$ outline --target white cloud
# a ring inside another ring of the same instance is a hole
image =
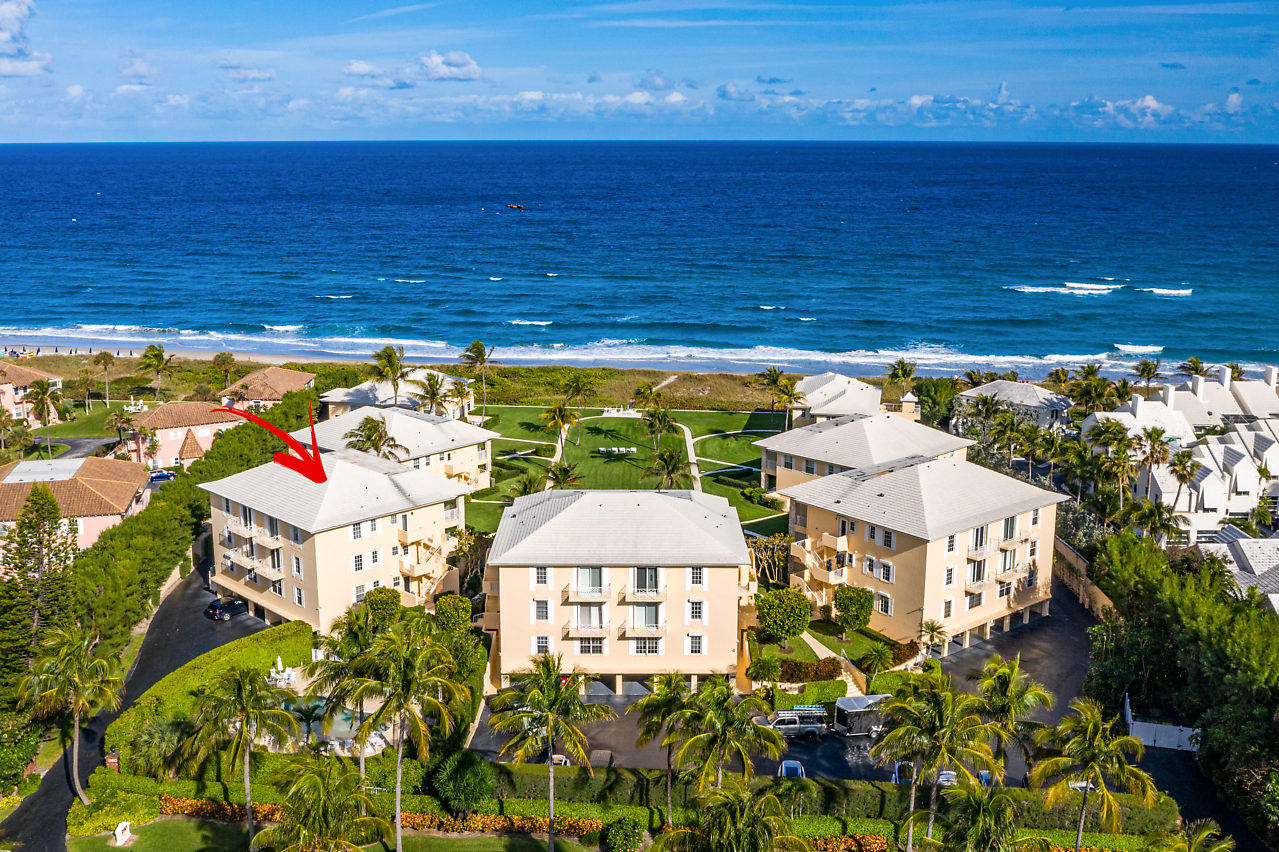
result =
[[[686,101],[688,99],[682,93],[675,91],[676,92],[671,92],[663,99],[666,103],[674,105],[680,104]]]
[[[117,75],[135,85],[144,86],[151,85],[160,74],[160,69],[148,61],[140,54],[132,50],[127,50],[117,66]]]
[[[451,51],[442,55],[434,50],[418,58],[427,79],[439,81],[467,81],[479,79],[482,75],[481,67],[464,51]]]
[[[24,30],[35,9],[34,0],[0,0],[0,77],[30,77],[40,75],[51,71],[52,55],[31,50]]]
[[[113,93],[117,95],[134,94],[148,91],[149,86],[144,84],[121,84],[115,88]]]
[[[371,63],[361,60],[351,60],[344,69],[344,74],[348,76],[359,77],[376,77],[383,76],[384,72],[379,68]]]
[[[1243,96],[1238,92],[1233,92],[1228,95],[1225,104],[1225,112],[1232,114],[1238,113],[1241,110],[1243,102]]]
[[[716,91],[716,97],[722,100],[731,101],[748,102],[754,100],[754,95],[731,82],[720,85]]]
[[[244,63],[231,58],[222,58],[215,63],[219,69],[227,72],[231,79],[243,83],[272,81],[276,76],[276,71],[271,68],[266,68]]]
[[[428,9],[436,5],[433,3],[422,3],[389,8],[351,19],[347,22],[349,23],[401,15]]]
[[[638,88],[654,91],[668,91],[675,88],[676,84],[674,80],[665,76],[659,71],[648,71],[637,83]]]

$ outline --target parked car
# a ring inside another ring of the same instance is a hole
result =
[[[150,472],[148,481],[151,483],[160,483],[170,481],[176,478],[176,474],[171,471],[160,469],[162,470],[155,470]]]
[[[237,599],[215,600],[205,608],[205,615],[212,620],[228,621],[236,615],[250,612],[246,600],[235,598]]]
[[[826,712],[821,705],[801,705],[787,710],[775,712],[767,717],[762,717],[756,722],[775,730],[785,738],[806,737],[816,739],[827,733]]]
[[[777,777],[788,778],[806,778],[806,772],[804,767],[800,761],[787,759],[781,762],[778,767],[777,773]]]

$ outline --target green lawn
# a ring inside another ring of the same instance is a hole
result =
[[[507,504],[503,504],[483,502],[477,502],[468,497],[466,505],[465,517],[466,525],[481,532],[492,533],[496,531],[503,510]]]
[[[789,532],[789,516],[784,512],[771,517],[742,524],[744,529],[765,536]]]
[[[64,453],[69,449],[68,445],[62,444],[54,441],[51,446],[46,446],[42,428],[39,433],[32,433],[37,439],[35,444],[25,450],[23,454],[23,459],[30,460],[47,460],[51,451],[54,458]]]
[[[550,443],[532,443],[519,439],[501,438],[492,440],[492,453],[495,458],[499,458],[504,455],[518,453],[530,454],[540,450],[544,452],[553,452],[554,445]]]
[[[247,848],[247,840],[242,825],[202,821],[186,818],[160,819],[134,829],[137,839],[131,848],[135,852],[240,852]],[[402,842],[406,852],[539,852],[546,849],[545,840],[524,836],[473,837],[461,838],[442,836],[407,835]],[[103,852],[114,847],[108,846],[109,834],[83,838],[69,838],[67,844],[70,852]],[[589,848],[568,839],[556,838],[556,848],[572,852],[583,852]],[[374,844],[364,849],[376,852],[394,848],[393,835],[388,844]]]
[[[854,663],[861,659],[873,645],[882,643],[893,647],[896,643],[870,629],[850,634],[847,641],[840,641],[840,627],[832,622],[820,621],[812,621],[809,627],[810,634],[821,643],[837,653],[842,653]]]
[[[743,430],[781,430],[784,425],[784,416],[779,413],[764,411],[747,412],[733,411],[678,411],[673,413],[679,422],[689,427],[694,437]]]
[[[739,517],[743,522],[757,519],[776,514],[777,509],[761,506],[746,500],[742,495],[742,488],[758,486],[758,474],[748,470],[736,469],[727,471],[716,471],[704,473],[701,480],[703,491],[725,497],[738,512]]]
[[[746,432],[736,434],[714,435],[698,439],[694,445],[699,458],[707,458],[731,464],[747,464],[758,468],[761,460],[760,449],[752,443],[772,433],[762,432]]]
[[[800,637],[796,637],[790,640],[790,653],[786,652],[781,645],[768,643],[760,642],[751,650],[752,658],[755,658],[755,650],[758,649],[760,657],[775,657],[779,659],[788,658],[801,661],[816,662],[817,658],[816,654],[810,646]]]
[[[122,401],[113,401],[109,407],[103,402],[99,401],[94,403],[91,411],[85,414],[83,410],[83,401],[74,405],[79,416],[76,420],[50,427],[50,432],[53,437],[116,437],[116,432],[105,427],[105,422],[110,411],[122,409],[126,403]]]
[[[577,429],[573,429],[565,446],[565,459],[576,466],[583,479],[582,487],[606,489],[650,489],[656,487],[656,482],[641,475],[651,456],[651,441],[646,432],[642,421],[635,418],[611,418],[588,419],[582,423],[581,446],[572,442],[577,439]],[[685,445],[682,434],[663,435],[661,446],[677,450],[684,456]],[[597,451],[602,447],[632,447],[639,449],[635,454],[604,455]]]
[[[541,416],[544,408],[534,407],[489,405],[488,409],[489,419],[483,426],[508,438],[554,443],[557,435],[547,430]],[[584,409],[580,409],[584,416],[600,413],[601,409]]]

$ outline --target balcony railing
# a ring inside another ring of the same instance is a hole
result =
[[[1024,536],[1020,538],[1016,537],[999,542],[999,548],[1002,550],[1011,550],[1026,544],[1030,541],[1029,536]]]
[[[446,521],[453,521],[458,519],[458,510],[455,508],[451,509],[446,509],[444,513],[444,517]]]
[[[624,638],[658,638],[665,634],[665,626],[659,624],[625,623],[622,628],[622,634]]]
[[[965,589],[971,591],[983,591],[994,585],[994,578],[988,574],[979,579],[973,579],[970,575],[965,582]]]
[[[608,625],[583,625],[575,624],[570,621],[565,623],[563,631],[564,638],[574,639],[577,638],[606,638],[610,631]]]
[[[607,602],[610,597],[610,587],[607,583],[600,586],[580,586],[570,583],[563,588],[563,603],[593,602]]]
[[[984,543],[975,547],[970,542],[967,553],[970,558],[981,558],[990,555],[996,548],[995,543],[989,540]]]
[[[251,538],[258,535],[265,535],[264,531],[255,525],[246,523],[238,517],[233,517],[228,519],[226,526],[227,529],[243,538]]]
[[[641,587],[630,585],[623,589],[623,597],[628,602],[660,602],[665,600],[667,595],[665,590],[661,588],[651,587]]]

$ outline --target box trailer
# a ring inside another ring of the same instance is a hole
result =
[[[845,736],[873,736],[882,729],[881,718],[877,708],[880,702],[892,697],[886,694],[877,695],[840,697],[835,704],[834,731]]]

